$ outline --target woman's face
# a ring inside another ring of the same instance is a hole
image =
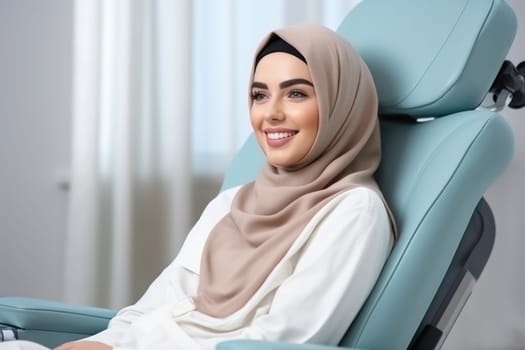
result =
[[[269,163],[275,166],[284,168],[292,167],[300,162],[312,147],[316,138],[319,122],[319,113],[317,99],[308,67],[303,61],[292,55],[281,52],[276,52],[264,56],[259,62],[254,73],[254,77],[251,89],[251,106],[250,110],[251,124],[258,141],[264,152]]]

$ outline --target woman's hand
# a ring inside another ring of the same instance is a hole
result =
[[[75,342],[71,342],[65,343],[54,349],[56,350],[112,350],[112,347],[108,345],[99,342],[89,341],[73,341]]]

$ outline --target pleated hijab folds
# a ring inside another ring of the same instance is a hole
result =
[[[198,294],[193,298],[198,311],[217,317],[225,317],[240,309],[251,298],[285,254],[313,216],[329,201],[337,195],[354,187],[368,187],[381,195],[373,176],[380,162],[381,152],[378,122],[378,100],[372,77],[364,62],[348,42],[330,29],[317,25],[297,25],[274,31],[265,37],[256,49],[249,87],[252,82],[255,69],[255,59],[274,34],[294,47],[305,58],[311,74],[319,106],[319,127],[315,142],[305,157],[292,168],[278,168],[267,163],[254,182],[244,185],[235,196],[229,213],[217,224],[209,235],[202,254]]]

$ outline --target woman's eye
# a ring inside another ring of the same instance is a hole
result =
[[[252,102],[253,101],[259,101],[263,100],[266,96],[267,95],[260,91],[253,91],[251,95]]]
[[[290,90],[289,97],[292,98],[302,98],[307,96],[304,92],[297,90],[292,90],[291,92]]]

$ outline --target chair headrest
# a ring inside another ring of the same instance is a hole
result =
[[[338,32],[348,39],[366,61],[373,75],[378,92],[381,114],[386,115],[407,115],[415,117],[438,117],[456,112],[475,109],[482,102],[497,74],[513,41],[517,26],[516,16],[510,7],[502,0],[400,0],[393,2],[386,0],[364,0],[350,12],[339,27]],[[398,20],[405,17],[405,21]]]

